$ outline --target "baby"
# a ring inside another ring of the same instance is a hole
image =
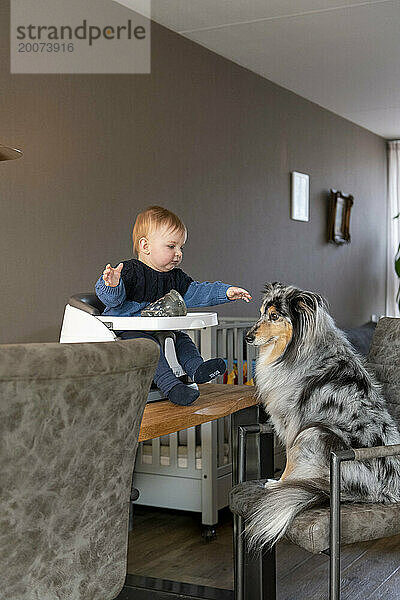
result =
[[[157,206],[152,206],[139,214],[134,225],[132,236],[134,252],[138,257],[120,263],[114,269],[108,263],[96,284],[96,294],[106,307],[102,315],[125,316],[140,316],[141,310],[173,289],[180,293],[188,307],[200,307],[220,304],[239,299],[249,302],[252,298],[246,290],[217,281],[213,283],[195,281],[178,267],[183,258],[183,247],[187,237],[186,227],[176,215],[168,210]],[[223,374],[226,369],[223,359],[217,358],[204,361],[190,337],[182,332],[175,332],[176,338],[175,348],[178,360],[187,374],[197,383],[205,383]],[[170,401],[179,405],[190,405],[199,395],[198,391],[182,383],[175,375],[169,366],[161,348],[159,361],[154,379],[157,386]],[[125,331],[118,334],[122,339],[135,338],[145,338],[156,339],[147,332]]]

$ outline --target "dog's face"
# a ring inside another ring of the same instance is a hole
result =
[[[280,283],[266,284],[264,298],[260,310],[261,316],[254,326],[247,333],[246,342],[260,347],[261,355],[265,355],[268,363],[274,362],[281,357],[292,342],[297,341],[304,333],[306,328],[312,323],[317,311],[318,306],[326,307],[325,301],[317,294],[300,290],[291,286],[285,286]]]
[[[256,323],[249,331],[246,336],[246,341],[256,346],[261,346],[260,350],[261,354],[268,353],[268,363],[273,362],[279,358],[285,351],[292,338],[293,332],[293,327],[290,317],[282,307],[281,302],[275,302],[273,297],[265,296],[260,309],[260,318]]]

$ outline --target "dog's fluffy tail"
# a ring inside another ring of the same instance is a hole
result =
[[[307,480],[298,479],[294,480],[287,479],[282,481],[275,481],[271,480],[266,483],[265,492],[262,498],[257,501],[251,516],[247,519],[245,532],[249,549],[253,550],[259,550],[263,548],[269,548],[283,536],[295,517],[304,510],[325,503],[329,497],[329,483],[323,479]]]

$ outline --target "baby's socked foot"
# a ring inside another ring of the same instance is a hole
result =
[[[167,394],[168,399],[175,404],[185,406],[192,404],[199,396],[199,391],[182,383],[179,383],[173,387]]]
[[[224,360],[221,358],[214,358],[216,359],[211,359],[204,362],[197,368],[192,378],[195,383],[206,383],[224,374],[226,370],[226,366]]]

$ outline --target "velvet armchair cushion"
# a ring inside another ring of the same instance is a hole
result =
[[[125,579],[129,500],[133,468],[141,419],[159,353],[158,345],[149,339],[82,344],[21,344],[0,346],[0,568],[1,596],[10,600],[112,600],[119,592]]]
[[[400,503],[385,505],[356,503],[352,504],[343,504],[341,511],[341,542],[345,544],[370,540],[393,535],[400,533]],[[329,507],[321,507],[307,510],[296,517],[286,535],[288,539],[312,553],[318,553],[329,548],[329,534],[330,512]],[[262,496],[262,488],[263,480],[246,482],[235,487],[232,491],[230,497],[231,510],[245,518],[252,514],[255,504]]]

